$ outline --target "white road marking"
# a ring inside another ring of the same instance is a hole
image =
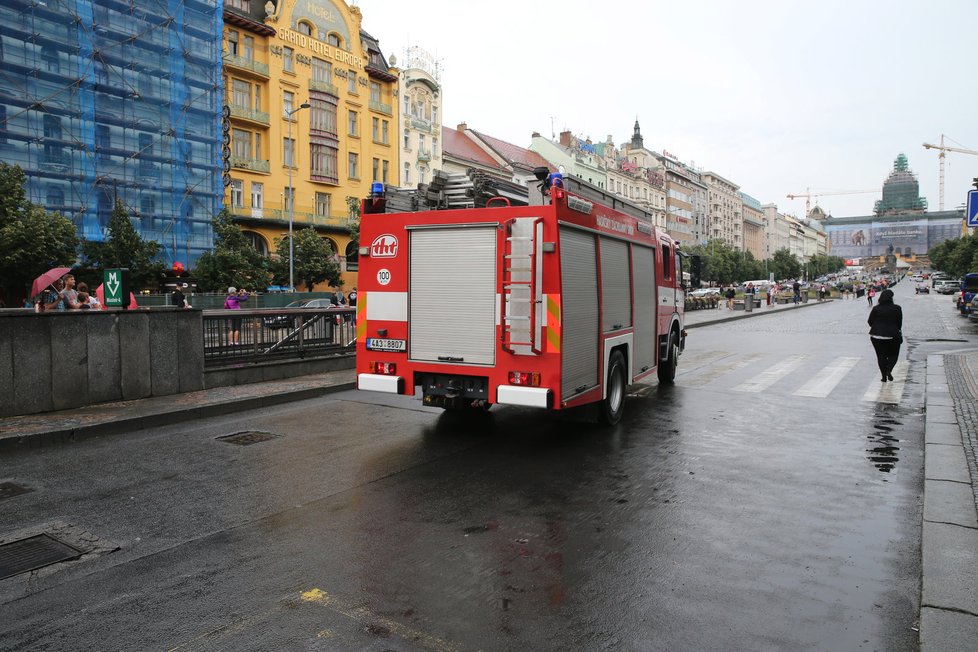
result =
[[[752,353],[736,357],[729,361],[711,364],[682,373],[677,380],[678,385],[690,387],[700,387],[724,375],[747,365],[763,355],[759,353]]]
[[[909,365],[905,359],[898,362],[893,371],[894,381],[890,382],[884,383],[876,379],[870,384],[865,393],[862,400],[866,401],[893,404],[900,404],[909,370]]]
[[[827,397],[844,377],[862,358],[858,357],[839,357],[834,360],[792,395],[799,396],[822,398]]]
[[[793,355],[783,360],[772,367],[754,377],[754,378],[734,388],[734,391],[757,393],[765,390],[793,371],[805,361],[809,357],[806,355]]]

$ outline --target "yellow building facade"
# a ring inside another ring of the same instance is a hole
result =
[[[242,230],[261,253],[274,257],[277,239],[287,241],[290,219],[294,231],[311,226],[328,242],[340,262],[344,288],[356,286],[356,246],[351,242],[349,198],[358,201],[369,194],[371,182],[398,183],[398,71],[389,66],[375,39],[361,29],[362,15],[359,8],[328,0],[282,0],[264,3],[245,0],[226,0],[224,14],[225,156],[225,204]]]

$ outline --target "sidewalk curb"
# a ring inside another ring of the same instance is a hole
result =
[[[978,637],[978,592],[972,580],[978,557],[978,517],[970,484],[974,482],[966,460],[964,438],[954,410],[945,367],[945,354],[935,353],[927,356],[925,395],[924,481],[921,535],[921,585],[919,623],[919,644],[921,652],[949,652],[969,648]]]
[[[738,314],[702,322],[693,324],[685,324],[683,328],[688,329],[702,327],[750,318],[750,317],[774,314],[780,314],[787,311],[820,305],[827,305],[835,299],[831,299],[827,301],[803,303],[797,305],[779,309],[769,310],[757,309],[750,312],[739,312]]]
[[[225,415],[238,411],[243,407],[250,409],[266,408],[290,402],[314,398],[355,388],[355,381],[279,392],[263,396],[246,396],[194,407],[182,407],[86,425],[0,437],[0,452],[31,449],[57,443],[67,443],[100,436],[119,434],[149,428],[175,424],[199,419]]]

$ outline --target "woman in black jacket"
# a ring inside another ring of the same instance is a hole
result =
[[[871,341],[876,352],[882,382],[893,381],[892,371],[898,359],[902,340],[902,308],[893,302],[893,292],[888,289],[879,294],[878,304],[871,310],[868,319]]]

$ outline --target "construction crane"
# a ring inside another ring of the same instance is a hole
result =
[[[788,199],[806,198],[806,207],[805,216],[807,217],[810,211],[811,199],[826,196],[853,194],[864,194],[879,193],[880,189],[866,190],[854,190],[813,192],[807,187],[805,193],[796,193],[787,195]]]
[[[944,160],[946,152],[953,152],[974,155],[978,155],[978,151],[962,148],[951,147],[945,145],[945,135],[941,133],[940,145],[936,145],[927,143],[923,143],[924,149],[935,149],[939,150],[939,210],[944,211],[945,164]]]

